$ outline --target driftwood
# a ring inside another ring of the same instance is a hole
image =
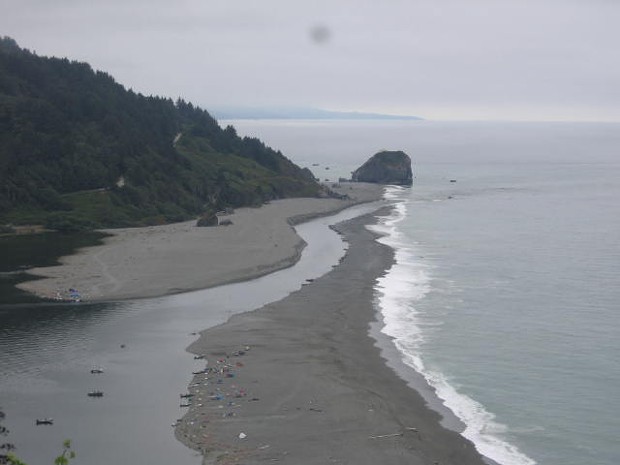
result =
[[[370,435],[368,439],[377,439],[394,437],[403,436],[405,432],[401,432],[397,433],[387,434],[381,435],[371,436]],[[405,430],[406,431],[418,432],[418,429],[413,427],[406,427]]]
[[[369,436],[369,439],[373,439],[386,438],[392,437],[403,436],[403,435],[402,431],[401,433],[396,433],[383,435],[373,436]]]

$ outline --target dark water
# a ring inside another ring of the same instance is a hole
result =
[[[16,284],[27,280],[36,279],[24,272],[30,268],[57,265],[59,257],[70,254],[80,248],[99,244],[106,235],[98,232],[76,234],[45,233],[39,234],[0,237],[0,304],[29,303],[39,302],[39,299],[15,288]]]
[[[345,246],[339,237],[326,225],[375,210],[376,206],[362,206],[350,209],[329,219],[319,219],[297,227],[298,232],[308,243],[299,263],[293,267],[246,283],[238,283],[207,290],[154,299],[100,304],[24,304],[0,306],[0,405],[7,414],[5,424],[11,431],[9,439],[17,445],[19,457],[31,465],[50,463],[65,439],[72,439],[80,463],[94,465],[116,463],[191,465],[200,463],[200,457],[175,439],[171,424],[185,412],[179,406],[179,394],[185,392],[194,370],[204,367],[204,362],[195,360],[184,350],[196,337],[195,332],[225,322],[232,314],[250,310],[284,297],[301,286],[306,279],[318,277],[328,272],[344,252]],[[35,418],[54,417],[54,426],[35,426]],[[104,398],[89,398],[86,393],[95,389],[104,391]],[[90,374],[93,366],[102,366],[104,374]]]

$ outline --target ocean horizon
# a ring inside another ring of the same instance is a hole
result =
[[[259,137],[328,183],[339,181],[380,149],[400,149],[412,156],[415,179],[412,188],[388,187],[385,195],[395,207],[372,228],[384,234],[380,241],[395,249],[395,264],[374,284],[378,322],[371,324],[371,335],[377,336],[391,367],[396,361],[410,371],[398,374],[423,380],[422,392],[430,405],[451,418],[448,424],[470,439],[481,453],[502,465],[563,464],[618,464],[620,457],[615,434],[619,429],[620,407],[613,401],[620,382],[620,327],[616,310],[619,299],[620,219],[617,213],[620,133],[619,125],[392,122],[245,121],[235,124],[240,134]],[[200,458],[173,439],[169,425],[179,413],[178,394],[185,389],[188,375],[197,363],[183,351],[197,330],[223,322],[235,312],[246,311],[286,295],[308,279],[327,273],[347,247],[336,236],[331,239],[313,227],[326,228],[318,220],[297,227],[319,238],[317,249],[303,251],[315,263],[308,269],[299,266],[246,283],[240,292],[235,285],[156,299],[79,306],[22,304],[17,313],[5,307],[1,355],[3,404],[16,443],[28,461],[46,460],[65,437],[72,437],[83,455],[108,462],[112,454],[99,439],[105,433],[124,447],[114,451],[117,457],[169,459],[192,464]],[[121,392],[112,408],[83,396],[92,387]],[[113,376],[104,384],[93,386],[89,370],[94,364],[108,367]],[[34,427],[32,419],[39,416],[63,417],[52,431]],[[343,219],[372,207],[359,206],[338,215]],[[127,353],[118,347],[129,340],[133,349]],[[158,367],[173,367],[162,380]],[[207,322],[203,308],[214,309]],[[122,441],[130,430],[135,441]],[[158,386],[144,393],[140,386]],[[124,416],[131,404],[132,418]]]
[[[329,183],[345,178],[375,152],[384,149],[403,150],[412,157],[415,178],[413,188],[388,188],[387,197],[397,203],[392,214],[374,229],[386,235],[380,240],[395,249],[396,263],[375,286],[383,334],[394,342],[402,361],[425,378],[443,404],[465,425],[462,434],[473,442],[482,454],[503,465],[561,464],[576,465],[586,463],[616,465],[620,459],[615,433],[619,428],[620,408],[611,402],[620,384],[620,323],[618,319],[620,239],[620,218],[617,214],[620,134],[618,124],[534,123],[493,123],[258,121],[233,122],[240,134],[259,137]]]

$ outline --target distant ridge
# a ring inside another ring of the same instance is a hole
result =
[[[349,111],[334,111],[314,108],[298,107],[267,107],[263,108],[253,107],[211,107],[211,113],[216,119],[223,120],[246,119],[308,119],[333,120],[424,120],[420,117],[405,115],[395,115],[376,113]]]

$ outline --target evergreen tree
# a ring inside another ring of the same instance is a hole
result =
[[[105,72],[95,71],[87,64],[66,59],[41,57],[19,47],[12,38],[0,38],[0,222],[46,222],[72,229],[101,226],[129,226],[174,221],[195,216],[205,209],[256,204],[279,197],[316,195],[320,189],[315,180],[285,157],[254,138],[240,138],[233,127],[222,128],[208,112],[185,101],[142,95],[126,89]]]

